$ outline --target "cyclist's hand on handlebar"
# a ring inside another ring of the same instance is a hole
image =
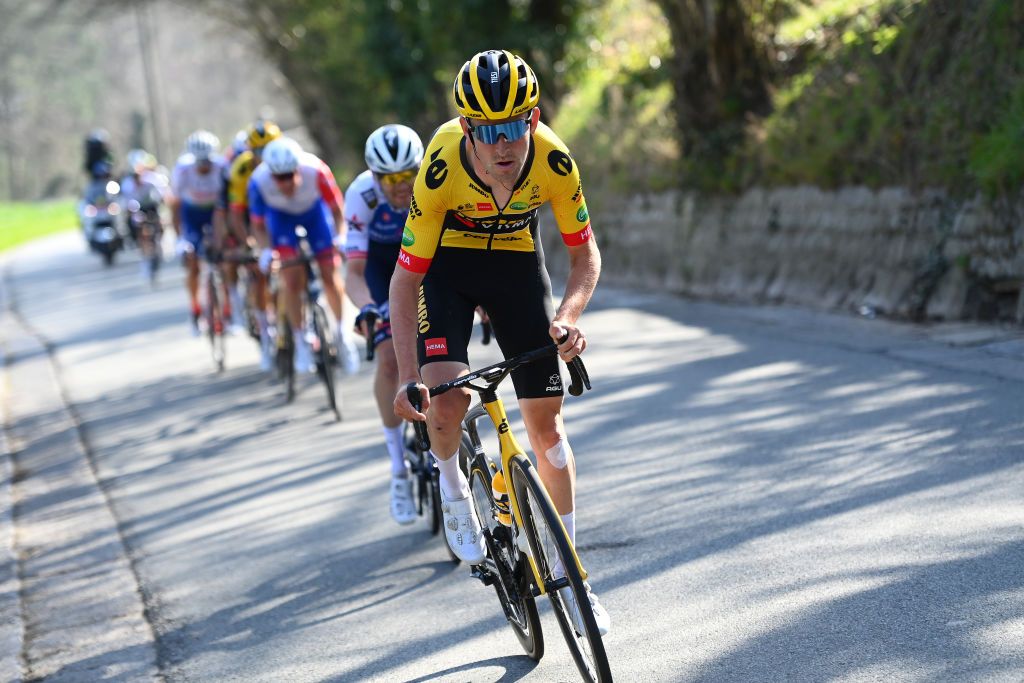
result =
[[[355,319],[354,324],[355,329],[362,337],[367,337],[373,334],[376,323],[381,317],[378,307],[375,304],[371,303],[363,306]]]
[[[586,347],[586,339],[581,329],[575,325],[554,319],[549,328],[549,334],[557,345],[559,354],[562,360],[567,362],[582,353]]]
[[[396,416],[409,421],[425,421],[426,417],[425,413],[429,405],[430,401],[428,388],[424,385],[416,382],[415,386],[419,391],[421,399],[421,406],[420,411],[417,411],[410,402],[407,390],[407,385],[402,385],[397,392],[394,402],[394,409]]]
[[[268,248],[264,248],[260,253],[258,263],[259,269],[265,274],[269,274],[271,265],[273,258],[273,254],[272,250]]]

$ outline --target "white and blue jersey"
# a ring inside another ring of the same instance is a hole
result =
[[[348,233],[344,249],[347,259],[366,259],[365,278],[371,295],[378,306],[385,305],[388,299],[389,286],[401,246],[403,232],[409,209],[396,209],[391,207],[372,172],[367,169],[357,177],[348,188],[345,195],[345,211]]]
[[[206,171],[202,172],[199,164],[191,153],[180,156],[172,172],[171,191],[180,203],[181,224],[183,237],[190,242],[197,252],[201,252],[204,227],[212,225],[214,208],[220,205],[224,182],[223,167],[225,162],[219,157],[213,157]]]
[[[249,210],[252,222],[265,221],[273,248],[284,255],[297,249],[298,241],[295,230],[300,225],[305,228],[310,246],[317,255],[334,249],[334,221],[332,210],[341,208],[343,201],[332,172],[327,165],[314,155],[303,152],[296,172],[299,177],[293,193],[289,196],[282,192],[266,164],[261,164],[252,174],[248,187]]]

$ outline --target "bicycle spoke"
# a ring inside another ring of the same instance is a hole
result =
[[[597,682],[611,681],[611,674],[602,639],[587,596],[587,590],[571,549],[571,545],[560,519],[535,470],[524,456],[515,456],[510,463],[510,475],[523,521],[523,532],[528,540],[531,554],[540,575],[565,639],[580,672],[586,680]],[[575,625],[569,600],[570,593],[579,607],[583,622],[581,630]]]
[[[489,557],[485,564],[486,569],[493,574],[492,581],[507,620],[525,652],[530,658],[539,661],[544,653],[543,636],[535,600],[529,589],[529,582],[524,578],[529,570],[513,540],[511,529],[498,522],[493,510],[490,473],[484,471],[484,458],[477,458],[472,466],[470,477],[470,486],[474,505],[481,520]]]

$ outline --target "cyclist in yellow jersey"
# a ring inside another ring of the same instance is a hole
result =
[[[531,68],[519,57],[507,51],[492,50],[476,54],[464,65],[454,82],[454,100],[460,116],[439,127],[429,144],[416,183],[389,298],[393,338],[401,382],[418,384],[423,400],[423,413],[415,411],[402,388],[396,395],[394,412],[405,419],[426,421],[440,476],[447,542],[462,559],[473,564],[484,559],[484,546],[464,475],[458,467],[460,424],[471,402],[468,390],[451,391],[431,400],[426,388],[468,373],[467,347],[476,306],[486,310],[502,353],[508,357],[557,341],[562,360],[569,360],[584,351],[587,339],[577,323],[597,284],[601,262],[575,163],[562,141],[540,119],[539,86]],[[561,372],[555,357],[518,368],[512,375],[522,415],[541,476],[571,538],[575,541],[575,462],[561,415],[563,395]],[[565,294],[557,310],[553,310],[550,285],[537,232],[537,210],[543,203],[550,203],[570,258]],[[608,616],[591,592],[590,597],[602,634],[611,626]]]
[[[248,184],[252,174],[261,162],[262,151],[267,144],[281,136],[281,130],[273,121],[257,120],[248,128],[247,141],[248,149],[239,153],[233,160],[230,168],[228,186],[229,230],[239,244],[256,245],[248,226]],[[254,294],[254,301],[261,348],[260,367],[264,372],[273,368],[273,349],[269,332],[267,310],[269,301],[266,277],[259,268],[250,268],[249,273]]]

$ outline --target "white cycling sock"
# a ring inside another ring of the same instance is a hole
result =
[[[258,310],[255,314],[261,339],[268,336],[269,332],[269,325],[266,311]]]
[[[560,517],[570,540],[575,547],[575,511],[571,512],[560,516]]]
[[[244,304],[240,293],[236,287],[229,286],[229,297],[232,307],[232,314],[235,321],[242,321],[244,318]]]
[[[559,515],[565,528],[569,538],[575,549],[575,511],[563,515]],[[560,557],[558,558],[552,567],[551,573],[556,578],[561,578],[566,574]]]
[[[457,450],[448,460],[441,460],[431,449],[431,454],[436,461],[440,475],[440,485],[446,497],[450,499],[459,499],[468,497],[469,493],[468,482],[459,467],[458,454]]]
[[[404,478],[408,477],[408,473],[404,455],[403,427],[401,424],[394,427],[383,426],[383,430],[386,444],[390,456],[391,468],[391,476]]]

